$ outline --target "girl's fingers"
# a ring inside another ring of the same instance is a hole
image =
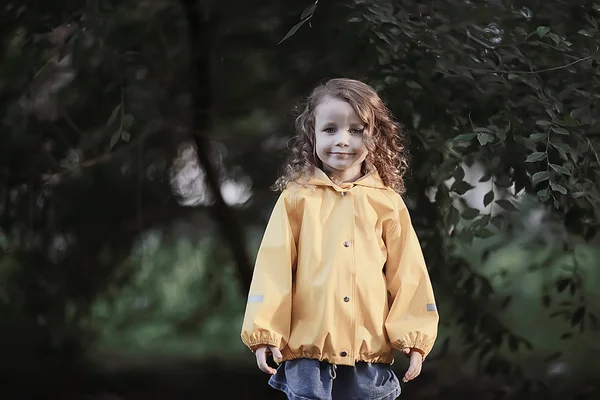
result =
[[[270,369],[271,369],[268,365],[266,359],[266,352],[267,348],[266,347],[262,347],[256,350],[256,359],[258,368],[262,371],[266,373],[271,373]]]
[[[258,348],[255,353],[257,365],[260,370],[264,369],[262,368],[263,360],[266,358],[264,349],[262,348]]]
[[[407,382],[412,379],[413,373],[414,373],[414,369],[415,367],[411,364],[408,369],[404,376],[403,381],[406,382]]]
[[[265,369],[264,367],[263,371],[271,375],[275,375],[276,374],[276,370],[269,366],[265,362]]]
[[[420,363],[419,362],[416,366],[412,376],[411,379],[414,379],[420,375],[422,368],[422,364]]]
[[[274,358],[281,359],[282,357],[281,351],[276,347],[270,347],[270,349],[274,357]]]
[[[256,357],[258,368],[262,371],[268,374],[274,375],[276,372],[276,370],[269,366],[267,362],[267,352],[271,352],[275,357],[281,358],[281,354],[278,348],[272,347],[262,347],[256,350]]]
[[[418,376],[419,376],[422,368],[422,362],[416,358],[411,356],[411,360],[410,365],[403,379],[404,383],[414,379]],[[420,353],[419,356],[420,358]]]

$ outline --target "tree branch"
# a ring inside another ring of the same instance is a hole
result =
[[[212,162],[210,141],[206,138],[206,134],[210,129],[210,110],[212,103],[210,86],[210,51],[211,47],[209,23],[207,18],[198,11],[195,0],[181,0],[188,24],[192,68],[190,80],[193,114],[191,125],[195,144],[200,163],[205,172],[208,185],[214,196],[215,202],[214,208],[224,237],[228,241],[238,268],[238,273],[246,294],[249,290],[252,274],[252,270],[246,251],[242,229],[233,210],[228,207],[224,200],[220,189],[219,174],[217,168]]]

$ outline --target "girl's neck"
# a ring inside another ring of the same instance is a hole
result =
[[[356,166],[356,168],[351,168],[346,170],[340,171],[328,168],[324,165],[322,166],[323,170],[329,177],[333,182],[339,185],[345,183],[354,182],[364,176],[365,172],[365,167],[363,162],[361,165]]]

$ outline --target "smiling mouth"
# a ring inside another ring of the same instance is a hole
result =
[[[335,152],[331,152],[328,154],[335,155],[352,155],[355,153],[351,153]]]

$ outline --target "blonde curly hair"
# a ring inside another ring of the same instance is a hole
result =
[[[394,120],[390,112],[374,89],[361,81],[342,78],[336,78],[316,87],[301,108],[301,111],[295,121],[296,134],[292,139],[290,145],[291,154],[280,176],[274,184],[274,189],[282,191],[292,182],[300,183],[312,175],[314,167],[322,168],[322,163],[316,155],[315,146],[315,109],[325,97],[332,97],[348,102],[365,125],[368,134],[363,137],[368,151],[366,162],[375,167],[385,185],[402,195],[405,190],[404,176],[408,168],[408,155],[405,143],[406,138],[401,125]]]

